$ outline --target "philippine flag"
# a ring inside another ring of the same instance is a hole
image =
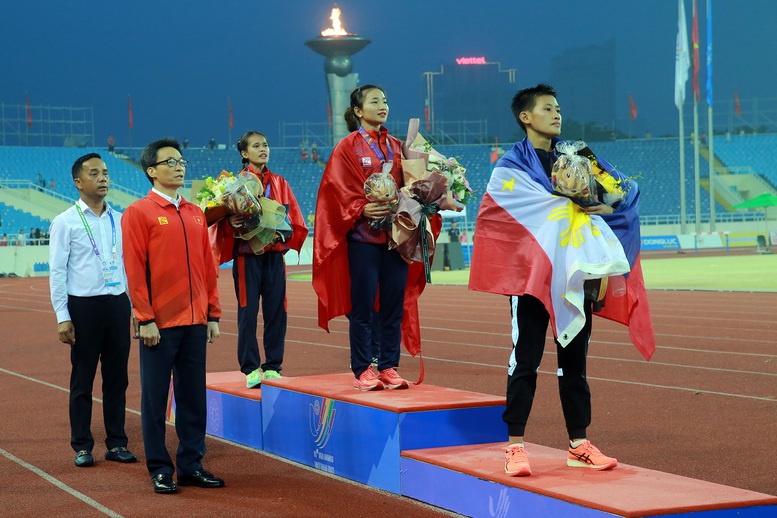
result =
[[[469,289],[507,295],[529,294],[542,301],[549,313],[555,336],[562,346],[566,346],[583,327],[585,320],[583,282],[589,279],[626,275],[626,294],[616,297],[608,290],[601,316],[629,325],[632,342],[648,360],[653,353],[655,342],[638,255],[631,257],[631,245],[624,252],[623,235],[617,235],[602,217],[588,214],[566,197],[553,195],[551,185],[528,141],[524,140],[503,156],[493,171],[477,217],[471,267]]]

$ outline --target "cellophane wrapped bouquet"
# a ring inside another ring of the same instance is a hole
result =
[[[473,191],[466,180],[466,169],[454,158],[446,157],[434,149],[419,132],[419,119],[410,119],[407,138],[402,148],[404,184],[398,195],[399,204],[393,226],[390,247],[396,248],[407,261],[423,262],[428,266],[429,257],[435,252],[435,241],[431,231],[425,221],[439,210],[461,211],[472,196]]]
[[[596,157],[583,140],[573,142],[559,141],[556,145],[558,157],[552,168],[552,182],[555,190],[559,193],[570,198],[581,206],[588,206],[602,203],[614,207],[626,196],[629,189],[629,180],[620,173],[610,173],[604,168],[600,166]]]
[[[223,170],[215,179],[209,177],[205,179],[206,183],[197,195],[199,206],[204,211],[209,225],[213,224],[226,217],[233,215],[241,215],[245,218],[241,226],[234,229],[234,237],[248,241],[254,253],[260,254],[274,242],[275,235],[278,230],[289,230],[290,226],[286,220],[287,208],[275,201],[261,195],[261,185],[258,179],[248,178]]]

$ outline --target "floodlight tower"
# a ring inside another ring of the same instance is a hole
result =
[[[349,133],[342,115],[350,104],[350,92],[357,87],[358,79],[358,74],[352,72],[353,68],[351,56],[366,47],[371,41],[354,34],[347,33],[342,26],[340,20],[340,9],[333,7],[330,18],[333,24],[332,28],[324,30],[319,37],[305,42],[305,45],[315,52],[326,57],[324,67],[327,82],[332,118],[332,128],[333,146]]]

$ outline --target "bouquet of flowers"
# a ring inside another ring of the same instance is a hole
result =
[[[552,169],[552,183],[557,192],[571,199],[580,205],[587,206],[602,203],[613,207],[621,201],[627,194],[630,187],[629,180],[610,166],[610,171],[601,166],[596,157],[583,140],[573,142],[559,141],[556,146],[559,156]],[[603,195],[600,200],[599,190],[603,191]]]
[[[451,202],[455,208],[445,210],[461,211],[472,196],[473,192],[466,178],[466,170],[454,157],[446,157],[434,149],[431,145],[419,132],[419,119],[410,119],[406,141],[403,146],[403,160],[423,160],[426,171],[439,173],[447,179],[447,188],[451,196]],[[415,169],[416,165],[410,168]]]
[[[583,148],[578,151],[578,154],[586,157],[591,162],[592,172],[597,183],[602,186],[604,192],[602,201],[606,204],[614,207],[618,203],[628,196],[631,186],[631,179],[622,174],[609,164],[605,167],[591,150],[581,141]]]
[[[241,226],[234,230],[234,237],[248,241],[254,254],[261,254],[274,240],[277,230],[291,230],[290,224],[286,221],[287,208],[275,201],[261,196],[260,181],[243,177],[223,170],[215,179],[207,176],[205,184],[196,196],[199,205],[205,214],[209,226],[230,215],[243,215],[245,218]]]
[[[429,258],[435,251],[435,238],[427,224],[428,219],[439,210],[461,211],[473,193],[465,177],[466,169],[453,158],[448,158],[435,150],[419,133],[419,119],[410,119],[406,142],[403,145],[403,164],[404,186],[398,194],[399,204],[393,226],[390,248],[396,248],[407,262],[424,262],[429,281]]]
[[[246,216],[248,224],[255,224],[261,216],[261,207],[258,201],[259,193],[258,183],[241,177],[236,177],[232,172],[222,171],[215,179],[209,176],[205,180],[205,184],[196,196],[199,205],[205,214],[209,226],[214,223],[229,215],[238,214]]]

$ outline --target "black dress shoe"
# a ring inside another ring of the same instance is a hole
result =
[[[93,466],[94,462],[91,452],[85,450],[81,450],[77,452],[76,457],[74,462],[75,466],[80,467],[84,467]]]
[[[212,488],[223,487],[225,484],[224,480],[215,476],[211,473],[205,470],[198,470],[193,473],[188,475],[178,475],[178,484],[182,486],[196,486],[204,488]]]
[[[163,494],[167,494],[176,493],[177,491],[176,483],[174,482],[171,474],[162,473],[152,477],[152,481],[155,493]]]
[[[132,463],[137,461],[136,456],[125,447],[115,447],[105,452],[105,459],[110,461],[114,461],[122,463]]]

